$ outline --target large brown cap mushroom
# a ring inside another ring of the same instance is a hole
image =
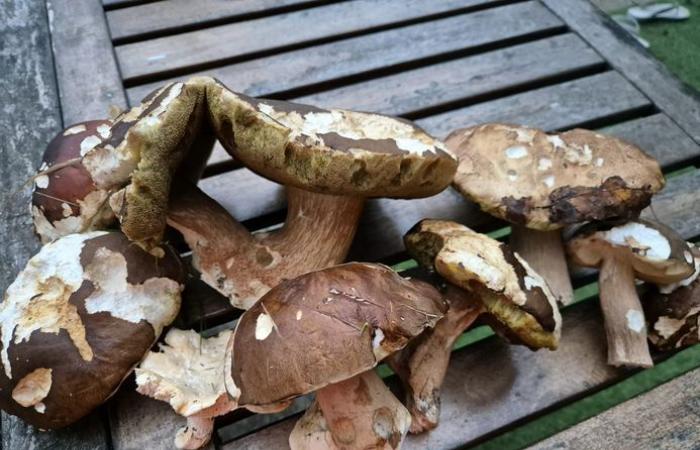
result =
[[[603,312],[608,342],[608,362],[613,365],[622,365],[648,367],[653,365],[647,343],[647,333],[643,311],[635,286],[635,278],[661,284],[678,282],[691,275],[694,270],[692,251],[685,241],[671,229],[661,224],[643,220],[637,220],[619,224],[592,223],[581,228],[566,245],[572,261],[577,265],[589,267],[599,267],[600,301]]]
[[[573,301],[573,292],[559,230],[563,226],[587,221],[637,217],[640,211],[649,204],[651,196],[663,187],[664,179],[658,163],[638,148],[624,141],[583,129],[577,129],[558,134],[548,134],[540,130],[521,126],[498,124],[486,124],[453,132],[446,141],[447,145],[461,159],[453,184],[458,191],[478,204],[484,211],[514,224],[510,244],[549,284],[558,300],[565,305]]]
[[[483,210],[510,222],[541,230],[549,230],[586,221],[636,217],[640,210],[648,205],[652,195],[664,186],[664,179],[657,161],[630,143],[588,130],[576,129],[558,134],[548,134],[538,129],[500,124],[487,124],[453,132],[446,141],[449,148],[460,157],[460,163],[453,184],[457,190],[480,205]]]
[[[80,158],[82,149],[109,133],[111,122],[106,120],[95,120],[75,124],[57,135],[48,145],[44,154],[39,174],[34,180],[34,191],[32,197],[32,215],[36,231],[44,243],[49,242],[61,236],[107,226],[114,220],[114,216],[107,202],[108,194],[105,190],[97,188],[86,168],[75,160]]]
[[[227,150],[252,170],[279,183],[321,193],[367,197],[393,197],[408,198],[435,195],[450,184],[458,161],[441,143],[411,122],[383,115],[317,107],[286,102],[251,98],[228,90],[223,84],[216,82],[209,85],[207,92],[214,129]]]
[[[3,409],[42,429],[63,427],[76,421],[109,398],[157,339],[164,327],[173,321],[179,309],[182,286],[182,268],[176,255],[170,252],[158,259],[133,244],[121,233],[95,231],[89,233],[68,235],[46,245],[32,258],[10,286],[0,307],[0,332],[2,343],[0,354],[0,405]]]
[[[505,329],[509,331],[508,337],[516,336],[520,342],[533,349],[545,347],[552,349],[557,348],[560,333],[561,319],[553,295],[544,280],[516,253],[510,250],[508,246],[457,223],[437,220],[423,220],[414,226],[404,237],[407,250],[425,267],[432,268],[450,283],[477,294],[488,313]]]
[[[662,351],[666,351],[689,346],[700,342],[700,277],[700,251],[693,245],[688,243],[693,252],[695,269],[692,275],[678,282],[662,285],[652,285],[643,297],[642,302],[649,327],[649,340],[653,346]]]

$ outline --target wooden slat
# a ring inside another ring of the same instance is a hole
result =
[[[650,98],[660,110],[664,112],[692,137],[700,144],[700,93],[692,88],[684,84],[671,73],[668,68],[640,46],[631,36],[588,1],[576,0],[543,0],[544,4],[565,20],[568,26],[578,33],[598,51],[615,68]]]
[[[700,442],[700,369],[696,369],[631,400],[621,404],[529,448],[535,450],[583,449],[592,450],[606,450],[610,449],[623,450],[652,449],[697,450]]]
[[[480,47],[491,46],[532,35],[553,32],[562,28],[563,23],[536,1],[517,4],[508,5],[346,39],[334,42],[260,58],[254,60],[211,69],[196,73],[209,75],[220,79],[234,90],[254,96],[268,96],[274,93],[293,90],[370,72],[395,67],[441,55],[469,52]],[[155,82],[126,89],[130,104],[136,104],[151,91],[164,83]]]
[[[355,0],[312,9],[210,28],[116,47],[116,51],[123,78],[127,81],[141,77],[208,64],[255,53],[288,47],[306,42],[351,34],[453,11],[457,11],[483,4],[497,4],[502,0],[444,0],[437,2],[426,2],[422,0]]]
[[[0,94],[3,112],[0,116],[0,167],[4,187],[0,193],[0,235],[4,237],[0,250],[0,292],[4,292],[16,275],[25,265],[27,260],[40,246],[33,232],[28,206],[30,199],[29,191],[20,188],[35,172],[46,144],[62,127],[59,103],[51,52],[47,13],[44,2],[11,2],[4,2],[0,8],[0,64],[4,73],[0,80]],[[2,413],[2,449],[46,448],[83,450],[107,448],[107,438],[98,412],[70,428],[56,432],[41,432],[18,419]]]
[[[102,0],[103,5],[106,7],[116,7],[131,6],[150,2],[147,0]]]
[[[639,110],[651,106],[648,99],[617,73],[611,71],[556,85],[542,88],[436,115],[416,121],[436,136],[445,136],[452,130],[484,122],[510,122],[552,130],[567,128],[592,121]]]
[[[273,14],[291,6],[311,6],[321,4],[326,0],[200,0],[195,2],[188,0],[167,0],[128,7],[107,12],[107,18],[112,38],[117,41],[129,38],[160,33],[175,32],[178,28],[189,27],[201,27],[213,22],[241,20],[257,13]]]
[[[64,124],[69,125],[79,121],[107,117],[108,109],[112,105],[122,108],[126,108],[126,99],[117,67],[103,12],[99,0],[47,0],[52,43]]]

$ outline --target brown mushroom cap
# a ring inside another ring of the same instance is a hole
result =
[[[513,223],[540,230],[550,230],[585,221],[636,217],[641,210],[649,204],[651,196],[664,186],[664,178],[657,161],[635,146],[622,140],[581,129],[576,129],[558,134],[548,134],[538,129],[502,124],[487,124],[453,132],[446,140],[447,146],[461,159],[453,185],[462,194],[480,205],[484,211]]]
[[[32,198],[32,214],[36,231],[45,243],[61,236],[107,225],[115,219],[106,202],[109,193],[96,187],[89,173],[82,164],[75,163],[36,177],[34,181],[34,190]],[[112,122],[105,120],[95,120],[75,124],[57,135],[48,145],[44,154],[40,170],[47,170],[58,164],[65,163],[81,156],[81,146],[90,145],[91,139],[97,143],[100,135],[108,132]]]
[[[10,286],[0,307],[0,335],[3,339],[0,354],[0,408],[42,429],[59,428],[75,422],[111,396],[160,335],[162,328],[173,321],[179,309],[182,273],[180,261],[172,251],[159,260],[133,244],[122,233],[97,231],[83,234],[71,234],[46,245],[32,258]]]
[[[258,99],[232,92],[217,81],[207,89],[210,112],[218,136],[228,151],[257,173],[279,183],[321,193],[370,197],[391,197],[408,198],[434,195],[447,187],[451,181],[458,161],[440,142],[411,122],[383,115],[335,109],[324,109],[312,106],[279,101]]]
[[[231,376],[226,382],[228,392],[236,397],[240,391],[239,404],[243,406],[272,404],[305,394],[347,379],[371,369],[387,356],[405,346],[409,340],[435,324],[442,316],[446,306],[437,291],[404,279],[389,268],[379,264],[349,263],[311,273],[283,282],[263,296],[255,305],[241,316],[234,334],[232,362]]]
[[[700,251],[690,243],[693,252],[695,269],[692,275],[682,281],[666,285],[652,285],[643,298],[644,311],[649,325],[649,340],[657,349],[665,351],[689,346],[700,342],[700,276]]]
[[[404,237],[407,250],[421,265],[433,269],[449,282],[461,288],[475,292],[483,303],[486,310],[501,326],[498,331],[509,330],[505,333],[507,337],[517,336],[519,341],[532,348],[546,347],[552,349],[557,347],[560,333],[561,319],[554,297],[546,283],[517,253],[512,252],[508,246],[457,223],[437,220],[423,220],[414,226]]]
[[[610,256],[612,252],[627,259],[632,264],[637,279],[662,284],[677,282],[691,275],[694,271],[692,250],[681,236],[665,225],[645,220],[638,219],[617,225],[599,222],[587,224],[577,231],[567,244],[567,251],[575,264],[586,267],[598,267],[606,256]]]

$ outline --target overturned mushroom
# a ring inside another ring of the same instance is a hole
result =
[[[60,428],[76,421],[109,398],[158,338],[163,328],[173,321],[179,310],[183,273],[179,258],[170,250],[163,257],[157,258],[131,243],[121,232],[94,232],[67,235],[46,245],[33,257],[7,290],[0,308],[0,335],[3,341],[0,356],[0,408],[42,429]]]
[[[444,293],[450,305],[444,317],[434,328],[418,338],[412,345],[391,359],[391,364],[404,383],[407,393],[407,403],[412,416],[411,433],[417,433],[434,428],[438,424],[440,409],[440,390],[447,368],[453,344],[465,329],[483,314],[495,331],[514,343],[523,344],[534,350],[541,348],[557,349],[562,322],[553,295],[544,281],[520,256],[501,243],[454,222],[434,220],[423,220],[414,226],[404,238],[408,251],[424,267],[439,274],[445,282]]]
[[[196,188],[186,187],[171,197],[167,223],[182,233],[193,252],[195,266],[201,271],[204,280],[229,298],[234,306],[245,309],[283,279],[343,262],[353,238],[365,198],[370,197],[416,198],[433,195],[444,189],[452,179],[457,162],[441,143],[410,122],[382,115],[340,110],[328,110],[306,105],[250,98],[230,91],[219,83],[209,85],[208,97],[213,126],[226,149],[238,160],[259,174],[287,187],[288,214],[283,228],[268,233],[252,235],[212,200]]]
[[[700,342],[700,277],[700,249],[689,243],[693,253],[695,270],[692,275],[678,282],[664,285],[652,285],[642,298],[642,302],[649,327],[649,341],[656,348],[662,351],[667,351],[689,346]]]
[[[635,285],[635,278],[659,284],[667,284],[681,281],[694,273],[694,261],[691,249],[684,240],[668,227],[645,220],[636,220],[617,225],[594,223],[582,227],[567,244],[567,250],[574,263],[581,266],[600,268],[599,279],[600,301],[603,313],[608,345],[608,363],[615,366],[651,367],[653,363],[649,352],[644,314]]]
[[[559,230],[565,226],[593,220],[627,219],[637,217],[640,211],[650,203],[651,196],[663,187],[664,179],[658,163],[638,148],[622,140],[581,129],[576,129],[558,134],[547,134],[541,130],[519,126],[496,124],[486,124],[453,132],[446,140],[447,146],[461,158],[453,186],[461,193],[478,204],[484,211],[512,223],[511,246],[548,282],[559,301],[567,305],[574,298]]]

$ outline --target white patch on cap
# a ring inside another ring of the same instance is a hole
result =
[[[256,320],[255,335],[256,340],[264,340],[271,334],[274,327],[274,323],[272,319],[267,313],[262,313],[258,315]]]
[[[80,146],[80,156],[84,156],[91,150],[103,141],[99,136],[95,135],[90,135],[82,140]]]
[[[382,344],[385,338],[383,331],[379,328],[375,328],[373,331],[372,346],[373,353],[376,361],[380,361],[387,357],[390,353],[389,350],[385,349]]]
[[[684,256],[685,260],[689,263],[693,263],[693,257],[691,252],[687,250],[684,251]]]
[[[62,202],[61,205],[62,211],[62,215],[64,218],[69,217],[73,214],[73,212],[71,206],[64,202]]]
[[[138,285],[133,285],[127,282],[127,263],[125,257],[120,253],[104,247],[97,249],[90,264],[85,269],[85,279],[90,280],[97,289],[85,300],[85,308],[90,315],[105,311],[114,317],[133,323],[138,323],[145,319],[153,328],[155,335],[159,336],[164,326],[168,325],[175,319],[180,306],[180,294],[183,287],[176,281],[163,277],[153,277]]]
[[[507,176],[510,181],[516,181],[518,178],[517,172],[513,170],[508,170],[507,172]]]
[[[34,409],[39,413],[42,414],[46,413],[45,412],[46,407],[44,403],[41,402],[34,405]]]
[[[627,327],[631,330],[637,333],[642,332],[645,328],[645,321],[644,316],[642,312],[638,310],[631,309],[627,311],[625,316],[627,321]]]
[[[549,135],[548,134],[547,139],[555,148],[555,150],[559,148],[563,148],[566,147],[566,143],[558,136],[560,135]]]
[[[690,276],[678,282],[668,284],[664,285],[658,285],[659,292],[662,294],[669,294],[681,287],[685,287],[690,285],[697,279],[700,274],[700,258],[694,258],[694,266],[695,270]]]
[[[86,127],[84,124],[80,124],[74,126],[67,129],[63,132],[63,136],[67,136],[77,134],[86,131]]]
[[[12,391],[12,398],[19,404],[24,407],[29,407],[43,405],[40,401],[44,400],[50,391],[52,383],[52,369],[46,368],[39,368],[26,375],[17,383]],[[41,407],[39,412],[43,413],[43,407]]]
[[[604,161],[604,159],[600,157],[599,157],[595,159],[594,164],[597,167],[601,167],[603,165]]]
[[[506,149],[504,152],[507,158],[512,159],[520,159],[525,157],[529,154],[527,148],[523,146],[514,146]]]
[[[599,232],[602,238],[615,245],[629,247],[636,253],[648,259],[660,261],[669,259],[671,252],[670,242],[657,230],[638,222],[629,222],[623,225],[618,226],[603,232]]]
[[[110,137],[111,133],[111,129],[110,125],[106,124],[100,124],[96,129],[100,136],[104,139],[106,139]]]
[[[555,183],[555,176],[553,175],[548,175],[542,179],[543,183],[548,187],[553,187]]]
[[[49,185],[49,177],[46,175],[38,175],[34,180],[36,186],[41,189],[46,189]]]
[[[11,344],[28,341],[35,330],[47,333],[59,333],[62,329],[67,331],[70,338],[84,360],[90,361],[94,354],[86,339],[85,329],[76,307],[68,302],[70,295],[79,289],[83,282],[83,268],[80,263],[80,255],[85,241],[107,234],[103,231],[68,235],[43,246],[38,253],[29,260],[25,268],[7,289],[4,300],[0,305],[0,333],[2,344],[0,355],[7,378],[12,378],[8,350]]]
[[[551,168],[552,166],[552,160],[548,158],[539,158],[537,169],[540,171],[545,171]]]
[[[301,320],[301,319],[303,315],[303,314],[302,310],[298,310],[296,313],[296,319],[297,321]]]
[[[535,134],[535,130],[528,129],[524,128],[511,128],[511,130],[515,131],[517,135],[516,140],[523,143],[531,143],[534,139]]]

